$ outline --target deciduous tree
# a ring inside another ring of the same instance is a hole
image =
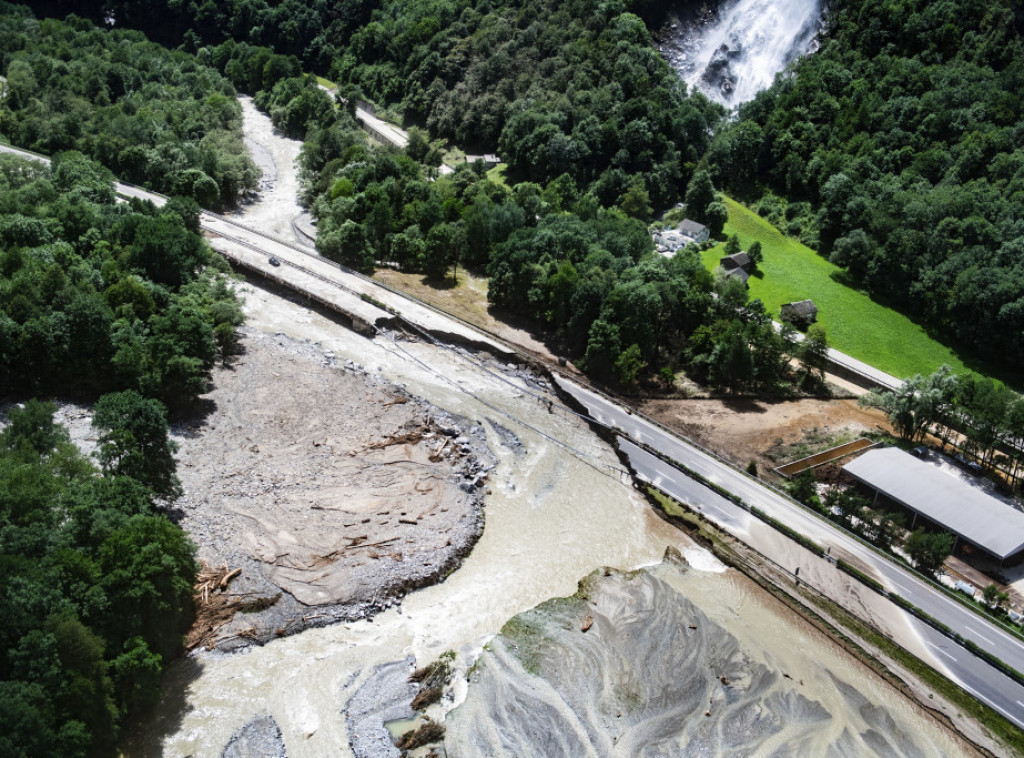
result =
[[[922,529],[917,529],[907,540],[905,547],[915,566],[922,571],[929,574],[935,574],[942,566],[945,560],[952,552],[954,537],[948,533],[930,533]]]
[[[176,466],[173,455],[176,450],[176,443],[169,439],[165,408],[157,400],[145,398],[133,390],[104,395],[95,404],[92,424],[100,431],[97,456],[104,473],[110,476],[128,476],[141,482],[163,498],[172,499],[180,495],[181,487],[175,473]]]

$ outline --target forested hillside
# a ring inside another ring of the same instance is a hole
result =
[[[95,410],[103,463],[101,472],[71,444],[66,431],[53,423],[54,405],[32,400],[7,412],[7,426],[0,433],[0,641],[0,703],[4,724],[0,732],[0,754],[27,758],[112,756],[120,723],[160,698],[160,676],[166,664],[180,653],[192,611],[191,593],[195,575],[194,549],[184,533],[157,510],[147,464],[174,468],[166,424],[159,402],[128,392],[102,397]]]
[[[205,391],[214,359],[232,353],[241,311],[198,231],[198,205],[187,199],[173,199],[161,211],[143,202],[116,203],[110,172],[77,152],[56,155],[51,166],[0,155],[0,397],[20,400],[29,395],[57,393],[92,401],[98,439],[97,466],[77,450],[64,430],[53,423],[54,406],[33,400],[8,408],[0,440],[0,708],[4,713],[0,755],[27,756],[113,756],[119,723],[157,700],[162,669],[179,654],[192,614],[191,592],[196,570],[193,546],[159,508],[180,494],[164,405],[187,406]]]
[[[10,156],[0,156],[0,397],[9,393],[66,393],[88,398],[112,390],[134,389],[176,408],[187,405],[206,389],[210,371],[218,355],[229,355],[235,344],[235,328],[242,318],[237,299],[213,266],[226,270],[226,264],[214,257],[198,231],[198,206],[186,199],[173,199],[161,211],[144,202],[116,203],[110,173],[75,152],[56,156],[51,168]]]
[[[641,18],[623,11],[627,6],[583,1],[550,0],[525,4],[502,3],[482,7],[473,3],[385,2],[370,23],[353,32],[347,49],[332,65],[332,75],[340,82],[353,84],[379,103],[394,104],[409,117],[424,121],[432,132],[463,145],[497,147],[515,176],[544,183],[566,172],[582,187],[590,187],[603,206],[616,205],[631,185],[647,192],[654,208],[663,209],[679,198],[696,162],[708,147],[710,126],[721,111],[699,94],[687,99],[684,87],[654,48]]]
[[[643,20],[627,11],[630,5],[581,0],[539,0],[527,3],[436,2],[432,0],[341,3],[303,3],[254,0],[229,5],[168,3],[167,13],[154,11],[164,2],[145,3],[145,10],[132,0],[102,3],[116,18],[163,39],[175,25],[189,46],[218,43],[227,35],[248,46],[264,44],[278,53],[297,54],[307,68],[329,74],[349,94],[360,94],[469,149],[500,150],[516,178],[545,183],[567,172],[581,188],[591,188],[603,206],[619,205],[628,191],[642,193],[653,209],[664,209],[678,200],[697,162],[709,147],[711,128],[724,111],[701,95],[686,98],[685,87],[654,48]],[[48,4],[57,13],[92,11],[99,18],[99,4],[54,1]]]
[[[119,0],[105,4],[51,0],[42,7],[101,16],[105,7],[120,21],[196,49],[209,44],[204,54],[239,86],[270,91],[263,74],[304,66],[336,76],[349,94],[360,93],[464,145],[498,148],[513,169],[511,177],[546,184],[564,173],[605,207],[619,206],[642,218],[678,200],[697,163],[703,160],[716,180],[776,223],[849,270],[853,282],[930,326],[938,334],[1001,364],[1024,365],[1024,151],[1024,58],[1020,4],[974,0],[925,1],[836,0],[820,48],[741,110],[739,119],[720,131],[706,151],[721,111],[701,97],[684,98],[672,72],[657,55],[641,22],[621,7],[578,0],[477,5],[466,2],[410,2],[305,3],[250,0],[229,5],[168,3]],[[268,62],[272,52],[295,55],[294,64]]]
[[[339,35],[339,28],[354,28],[368,21],[372,12],[379,4],[378,0],[359,0],[340,2],[333,0],[208,0],[201,2],[181,2],[177,0],[35,0],[32,4],[40,16],[61,18],[72,12],[100,24],[110,17],[121,27],[143,30],[154,41],[173,48],[183,44],[193,49],[201,45],[216,45],[228,40],[253,46],[271,48],[283,55],[300,57],[311,70],[325,71],[347,40]]]
[[[1024,368],[1024,46],[1009,5],[985,0],[910,0],[841,0],[835,3],[820,51],[800,61],[792,72],[740,110],[740,119],[717,138],[708,162],[723,183],[774,221],[849,270],[855,282],[928,324],[937,334],[1001,364]]]
[[[232,84],[213,69],[198,63],[194,56],[168,50],[146,40],[138,31],[100,30],[84,19],[36,20],[25,7],[0,3],[0,47],[7,84],[0,108],[0,132],[15,145],[48,154],[75,149],[101,162],[121,178],[167,194],[190,196],[205,207],[216,209],[234,205],[244,191],[253,189],[259,176],[241,140],[241,111]]]

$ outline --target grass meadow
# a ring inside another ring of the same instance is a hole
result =
[[[903,379],[916,373],[927,374],[946,362],[959,374],[970,370],[953,350],[929,336],[923,328],[898,312],[872,300],[867,294],[842,283],[842,270],[793,238],[787,237],[765,220],[739,203],[725,198],[730,217],[724,231],[727,236],[737,234],[744,251],[755,241],[761,241],[764,258],[757,272],[749,281],[751,299],[760,298],[771,315],[778,320],[781,304],[797,300],[812,299],[818,307],[818,321],[825,326],[831,346],[894,376]],[[714,270],[723,254],[724,243],[702,252],[702,259],[709,270]]]

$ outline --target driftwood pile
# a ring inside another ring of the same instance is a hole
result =
[[[244,603],[244,596],[226,594],[231,581],[241,574],[241,568],[231,569],[226,565],[211,567],[203,563],[194,588],[193,595],[196,616],[195,621],[186,639],[186,650],[190,651],[201,646],[212,648],[217,644],[217,630],[231,619]]]

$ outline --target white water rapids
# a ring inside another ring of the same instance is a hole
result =
[[[769,86],[777,74],[793,61],[811,50],[822,19],[823,0],[725,0],[718,10],[717,20],[699,26],[664,52],[691,88],[698,88],[711,98],[727,106],[733,106],[752,99],[757,92]]]
[[[852,711],[834,681],[848,682],[864,695],[864,708],[877,709],[912,739],[920,755],[957,755],[960,749],[889,686],[863,668],[734,571],[727,571],[708,553],[659,518],[631,486],[612,450],[579,419],[555,404],[553,413],[520,378],[504,383],[470,356],[423,342],[393,343],[381,337],[370,341],[300,305],[266,291],[245,286],[250,329],[310,341],[342,360],[350,359],[450,411],[483,425],[499,465],[490,475],[484,534],[463,565],[442,583],[410,594],[400,604],[370,620],[310,630],[238,653],[201,652],[175,664],[164,682],[164,699],[148,722],[129,740],[126,756],[218,757],[235,733],[258,716],[270,716],[278,726],[289,758],[352,755],[343,709],[376,665],[413,656],[421,666],[447,650],[456,651],[457,699],[466,697],[466,673],[484,644],[512,617],[552,597],[574,594],[578,581],[601,565],[627,569],[657,563],[670,545],[682,551],[693,569],[678,580],[678,587],[702,612],[738,639],[753,661],[784,671],[831,714],[829,727],[814,734],[815,755],[837,754],[831,741],[867,730],[860,714]],[[247,107],[245,117],[246,135],[264,147],[262,155],[277,161],[279,187],[295,149],[270,129],[268,118]],[[289,205],[283,202],[275,210],[256,204],[244,219],[281,233]],[[491,422],[505,426],[522,442],[522,449],[509,448]]]

